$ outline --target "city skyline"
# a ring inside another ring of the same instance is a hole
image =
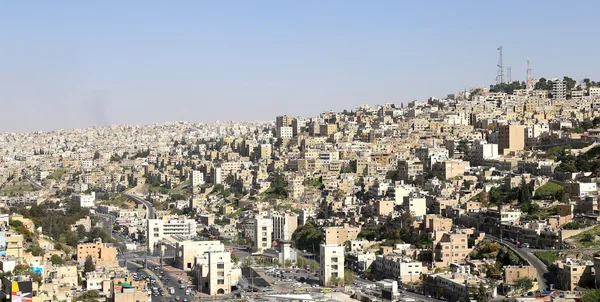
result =
[[[10,30],[1,33],[3,66],[0,70],[0,97],[4,115],[0,123],[0,132],[44,131],[116,124],[146,124],[177,120],[196,122],[213,122],[217,120],[264,120],[281,113],[309,116],[328,110],[341,110],[363,104],[403,103],[432,96],[441,97],[464,88],[486,86],[495,82],[498,45],[504,46],[504,66],[511,67],[513,80],[525,80],[526,58],[531,59],[534,77],[600,78],[598,64],[589,60],[597,43],[583,29],[593,26],[593,13],[599,4],[590,1],[583,10],[552,1],[541,7],[535,3],[506,2],[502,7],[485,3],[458,3],[408,4],[383,1],[376,5],[353,2],[286,4],[263,1],[226,7],[218,4],[182,3],[176,7],[138,2],[125,4],[107,3],[99,4],[59,2],[28,7],[22,3],[6,5],[0,25]],[[554,43],[558,36],[560,41],[587,41],[574,53],[572,43]],[[535,34],[536,30],[552,34]]]

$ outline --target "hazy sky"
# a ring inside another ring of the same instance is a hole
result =
[[[143,124],[173,120],[203,121],[253,119],[271,119],[280,114],[313,116],[323,111],[350,108],[363,103],[378,104],[441,96],[469,87],[492,84],[495,80],[498,45],[503,45],[505,66],[512,66],[512,80],[524,80],[527,56],[531,59],[534,77],[560,77],[568,75],[580,81],[584,77],[600,80],[598,25],[599,1],[412,1],[179,1],[5,1],[0,8],[0,132],[46,130],[109,124]]]

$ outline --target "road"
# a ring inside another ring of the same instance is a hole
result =
[[[489,239],[499,243],[507,247],[519,255],[520,257],[528,262],[530,266],[533,266],[537,271],[537,277],[540,289],[548,289],[548,284],[554,282],[552,277],[548,270],[546,265],[527,249],[523,248],[519,248],[513,244],[504,240],[500,240],[499,238],[492,235],[486,234],[485,237]]]
[[[151,202],[146,200],[139,196],[131,194],[122,194],[125,196],[129,198],[138,204],[142,204],[146,207],[147,211],[147,219],[154,219],[156,216],[156,210]]]
[[[27,179],[32,186],[36,189],[39,190],[44,189],[44,187],[40,184],[36,182],[29,177],[27,177]]]

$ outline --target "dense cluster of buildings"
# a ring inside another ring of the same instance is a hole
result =
[[[485,281],[486,265],[494,264],[494,259],[471,259],[488,235],[544,250],[578,244],[568,239],[594,228],[600,212],[596,174],[588,171],[567,171],[561,167],[561,158],[550,148],[570,145],[574,156],[593,150],[600,133],[600,91],[600,87],[571,86],[555,78],[552,90],[518,89],[507,93],[478,88],[448,96],[399,105],[359,106],[348,112],[325,112],[314,118],[279,116],[272,122],[196,124],[181,122],[144,126],[123,126],[20,134],[0,133],[0,202],[4,207],[68,201],[99,214],[112,216],[117,227],[126,234],[138,236],[151,253],[176,254],[173,265],[198,278],[199,291],[212,295],[226,295],[243,280],[241,269],[223,243],[252,246],[252,257],[294,266],[309,254],[320,263],[318,273],[322,287],[348,285],[348,272],[376,279],[393,280],[395,285],[419,287],[428,294],[453,300],[472,291],[473,287]],[[583,262],[567,259],[556,263],[558,288],[569,290],[584,287],[595,277],[594,261]],[[486,288],[490,296],[513,291],[516,278],[531,278],[534,284],[543,283],[540,273],[523,258],[522,264],[502,268],[503,284]],[[117,267],[115,250],[98,240],[78,245],[74,257],[81,267],[90,254],[98,267]],[[21,235],[7,229],[4,258],[43,265],[44,261],[28,257]],[[89,280],[114,283],[120,274],[105,271],[88,274]],[[124,191],[142,197],[155,208],[116,197]],[[531,200],[531,196],[548,187],[560,188],[560,194]],[[523,209],[523,202],[552,210],[541,216]],[[59,267],[47,267],[43,274],[45,278]],[[573,228],[574,223],[585,224],[583,228]],[[298,238],[312,230],[310,238]],[[33,232],[45,232],[31,225]]]

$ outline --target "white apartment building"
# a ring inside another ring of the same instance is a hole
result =
[[[272,247],[273,220],[269,218],[264,218],[258,217],[254,219],[254,244],[257,248],[258,252],[262,252],[263,250]]]
[[[272,216],[273,220],[273,239],[279,239],[287,241],[291,240],[293,232],[297,229],[298,223],[298,215],[294,213],[290,213],[286,212],[287,213],[277,213]]]
[[[95,192],[90,192],[92,193],[88,195],[86,194],[77,194],[73,195],[72,200],[77,203],[78,203],[80,207],[85,208],[90,208],[94,206],[95,206]]]
[[[190,179],[192,187],[197,187],[205,183],[204,177],[204,173],[201,172],[197,170],[194,170],[191,172]]]
[[[293,136],[293,127],[279,127],[277,128],[277,132],[276,134],[278,138],[292,138]]]
[[[148,247],[150,251],[154,251],[156,244],[165,237],[168,236],[178,235],[188,239],[196,235],[196,221],[187,219],[179,219],[175,218],[169,219],[148,219],[146,232],[147,232]]]
[[[217,295],[225,295],[231,293],[231,287],[238,284],[241,274],[241,268],[235,267],[231,260],[231,253],[226,251],[210,251],[196,258],[196,270],[199,281],[199,291],[208,294],[212,296]]]
[[[426,203],[426,198],[424,197],[410,196],[405,198],[404,208],[409,211],[414,217],[421,217],[425,215],[427,210]]]
[[[481,141],[474,143],[470,149],[470,160],[473,165],[480,165],[486,160],[492,160],[499,159],[498,144],[488,143],[484,141]]]
[[[331,278],[337,278],[343,282],[344,278],[344,257],[345,247],[342,245],[334,245],[320,244],[320,277],[321,285],[326,286],[331,286]]]

